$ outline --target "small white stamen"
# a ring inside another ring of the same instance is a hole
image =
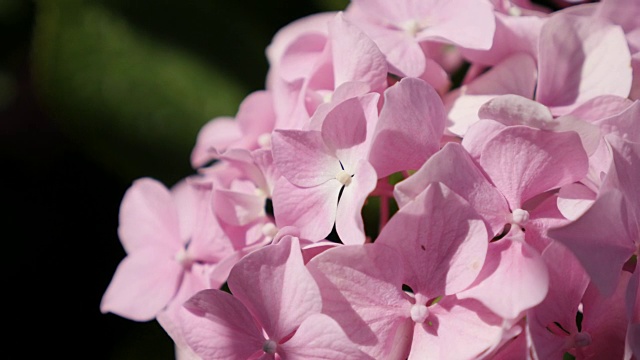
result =
[[[508,10],[508,14],[511,16],[518,17],[522,15],[522,12],[520,8],[516,6],[512,5],[511,5]]]
[[[268,354],[275,354],[277,348],[277,344],[275,341],[271,340],[267,340],[263,345],[263,351]]]
[[[270,223],[265,223],[262,227],[262,232],[265,236],[270,238],[274,238],[278,231],[278,229],[273,223],[269,222]]]
[[[263,148],[271,148],[272,140],[271,141],[272,138],[270,133],[264,133],[259,136],[257,140],[258,144]]]
[[[410,20],[408,20],[399,25],[409,36],[415,37],[417,33],[421,31],[423,29],[418,21],[414,19]]]
[[[266,198],[268,197],[266,192],[262,189],[261,188],[257,188],[254,190],[254,194],[257,196]]]
[[[176,254],[175,256],[175,260],[183,266],[183,267],[188,268],[192,265],[194,261],[190,257],[185,248],[181,248]]]
[[[528,212],[526,210],[520,209],[515,209],[510,216],[509,222],[515,225],[522,226],[526,223],[528,222],[530,216]]]
[[[574,336],[574,346],[577,348],[584,347],[589,345],[592,343],[592,339],[589,333],[585,332],[580,332]]]
[[[346,186],[348,186],[351,182],[352,179],[351,174],[344,170],[342,170],[336,175],[336,179],[341,183]]]
[[[410,313],[411,311],[411,317],[414,322],[419,323],[424,323],[428,317],[429,315],[429,310],[426,305],[420,304],[414,304],[411,308]]]

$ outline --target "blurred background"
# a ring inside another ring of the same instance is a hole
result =
[[[118,210],[123,195],[134,179],[147,176],[162,180],[167,186],[192,173],[188,159],[200,126],[218,115],[234,116],[241,100],[252,91],[263,89],[268,66],[264,51],[278,29],[303,16],[323,11],[344,9],[348,1],[332,0],[265,1],[261,0],[226,1],[218,0],[0,0],[0,184],[2,188],[2,232],[7,288],[2,292],[9,321],[5,323],[10,333],[4,347],[18,352],[21,358],[41,358],[57,355],[70,359],[174,359],[172,342],[156,322],[138,323],[99,311],[100,300],[120,260],[126,255],[117,238]]]

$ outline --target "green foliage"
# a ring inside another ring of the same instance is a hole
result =
[[[110,10],[102,2],[85,0],[38,1],[32,52],[33,58],[33,71],[39,97],[59,122],[67,134],[81,145],[89,155],[128,181],[141,176],[152,176],[170,184],[190,173],[189,155],[201,126],[217,115],[235,115],[239,104],[248,91],[221,70],[181,48],[156,39],[135,27],[119,14]]]

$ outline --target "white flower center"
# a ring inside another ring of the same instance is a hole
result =
[[[352,179],[351,174],[344,170],[342,170],[336,175],[336,179],[341,183],[346,186],[348,186],[351,182]]]
[[[428,317],[429,315],[429,310],[426,305],[422,304],[414,304],[411,308],[410,312],[412,320],[417,323],[424,323]]]
[[[428,27],[425,21],[420,21],[413,19],[404,22],[399,25],[400,28],[404,30],[407,34],[413,37],[414,37],[421,31]]]
[[[510,215],[510,219],[507,221],[515,225],[522,226],[526,223],[527,223],[530,217],[528,211],[521,209],[515,209]]]
[[[270,238],[274,238],[278,231],[278,229],[273,223],[269,222],[263,225],[261,230],[262,230],[263,235]]]
[[[194,260],[190,257],[185,248],[183,247],[177,252],[175,256],[175,260],[179,263],[185,268],[189,268],[193,264]]]
[[[271,340],[267,340],[263,345],[263,351],[268,354],[275,354],[277,348],[277,344],[275,341]]]
[[[263,148],[271,148],[271,146],[272,140],[271,142],[272,137],[270,133],[264,133],[259,136],[257,140],[258,144]]]

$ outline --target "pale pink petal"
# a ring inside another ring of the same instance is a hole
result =
[[[368,359],[373,360],[373,358],[360,351],[355,344],[348,339],[336,321],[324,314],[314,314],[305,319],[297,330],[294,336],[283,344],[278,347],[277,353],[284,358],[292,360],[310,360],[314,359],[323,360],[364,360]]]
[[[189,349],[188,345],[184,336],[184,331],[180,319],[180,314],[185,302],[202,290],[212,288],[208,275],[208,265],[195,264],[187,271],[186,271],[177,293],[164,310],[157,314],[156,319],[158,322],[171,338],[174,342],[177,348],[185,349]],[[218,288],[226,281],[226,277],[225,280],[214,285],[213,287]]]
[[[413,37],[403,32],[391,31],[383,35],[373,38],[380,49],[385,56],[390,66],[390,72],[399,73],[398,75],[403,75],[409,77],[417,77],[424,73],[426,69],[426,62],[425,55],[420,46]]]
[[[455,293],[462,290],[471,284],[479,273],[485,260],[489,239],[485,224],[468,202],[441,183],[432,183],[417,197],[398,211],[385,226],[375,242],[396,248],[401,254],[406,267],[404,283],[409,285],[415,292],[423,295],[428,299]]]
[[[580,180],[586,175],[588,166],[588,158],[581,144],[579,136],[574,132],[554,133],[521,126],[512,126],[501,131],[485,144],[480,159],[480,164],[495,185],[504,195],[513,210],[521,207],[523,202],[546,191]]]
[[[323,137],[319,131],[277,130],[273,133],[272,144],[274,162],[277,168],[282,175],[295,185],[305,187],[317,186],[335,178],[336,174],[341,170],[339,162],[331,153],[324,143]]]
[[[422,324],[416,324],[413,339],[409,360],[426,359],[471,359],[490,349],[501,340],[502,332],[502,319],[491,312],[476,300],[459,300],[452,296],[443,298],[440,302],[430,308],[431,314],[429,320]]]
[[[351,183],[344,188],[338,204],[336,216],[336,230],[341,240],[345,244],[363,244],[365,240],[364,226],[362,216],[362,208],[368,196],[375,188],[377,184],[377,176],[375,171],[371,165],[365,160],[361,160],[357,163]]]
[[[596,358],[602,354],[606,354],[612,358],[623,358],[626,340],[628,321],[626,317],[625,297],[627,288],[631,275],[628,271],[623,271],[615,286],[615,291],[609,296],[603,296],[598,289],[592,286],[588,287],[583,300],[583,310],[584,316],[582,324],[582,332],[588,333],[591,338],[591,345],[581,348],[575,350],[585,358]]]
[[[180,238],[185,244],[192,235],[196,225],[197,213],[197,205],[202,199],[203,193],[198,191],[190,182],[188,178],[187,178],[180,181],[171,188],[171,192],[178,216],[180,233],[181,233]]]
[[[623,196],[619,191],[611,190],[601,195],[585,213],[577,220],[565,226],[549,230],[548,235],[552,238],[562,243],[570,249],[580,261],[593,281],[603,293],[610,294],[614,291],[624,264],[635,250],[633,240],[627,232],[626,227],[621,218],[627,214]]]
[[[417,169],[433,154],[438,150],[440,141],[443,134],[445,122],[444,107],[435,89],[421,79],[405,78],[385,91],[385,100],[375,132],[369,159],[380,177],[387,176],[392,173],[403,170]]]
[[[327,37],[326,30],[327,24],[324,24],[324,31],[311,31],[298,34],[298,37],[290,42],[282,54],[279,64],[273,64],[271,74],[276,74],[284,80],[290,82],[300,79],[308,78],[313,72],[321,55],[327,46]],[[277,69],[277,73],[273,72]]]
[[[518,16],[511,16],[496,12],[495,11],[496,25],[492,46],[489,50],[461,49],[465,57],[472,62],[487,65],[495,65],[514,54],[521,53],[525,53],[534,58],[537,58],[537,49],[540,30],[546,18],[537,14]]]
[[[276,223],[279,228],[286,226],[294,226],[300,229],[300,237],[314,241],[320,240],[327,236],[331,231],[335,221],[339,192],[342,184],[336,180],[328,181],[318,186],[309,188],[300,188],[290,183],[285,178],[280,178],[276,184],[272,198]]]
[[[539,254],[517,236],[508,236],[503,239],[489,244],[487,256],[482,270],[475,282],[466,290],[456,295],[459,299],[472,298],[477,299],[495,313],[506,319],[515,319],[523,312],[542,302],[547,294],[549,283],[549,279],[546,265]]]
[[[573,183],[564,186],[560,189],[557,204],[563,216],[570,220],[576,220],[592,205],[596,198],[596,194],[586,186],[580,183]]]
[[[451,123],[446,129],[457,135],[464,136],[469,127],[480,119],[478,112],[483,104],[499,95],[513,94],[532,99],[534,92],[537,73],[535,61],[529,56],[525,54],[516,54],[506,59],[472,82],[451,93],[444,99],[448,112],[448,117]]]
[[[102,299],[100,308],[103,313],[110,312],[135,321],[147,321],[152,319],[166,306],[176,293],[182,279],[183,267],[173,258],[174,254],[149,247],[144,249],[140,249],[124,258],[119,265]]]
[[[358,160],[364,158],[368,149],[366,142],[367,138],[368,121],[366,109],[362,105],[375,105],[376,102],[368,96],[361,101],[359,98],[350,98],[335,106],[327,115],[323,123],[321,132],[323,140],[330,152],[336,156],[335,161],[342,164],[347,172],[352,172],[354,167]],[[376,99],[378,95],[373,95]],[[334,172],[334,177],[338,172]]]
[[[638,118],[640,118],[640,101],[636,100],[624,109],[614,115],[606,117],[602,117],[593,122],[594,124],[601,128],[604,133],[616,135],[616,136],[635,142],[640,142],[640,126],[638,126]]]
[[[630,107],[633,102],[627,98],[614,95],[602,95],[593,98],[585,102],[569,113],[571,115],[585,121],[593,122],[619,114]]]
[[[630,91],[632,78],[631,58],[625,37],[621,28],[600,19],[562,14],[556,14],[549,19],[542,28],[539,45],[539,76],[536,99],[540,102],[552,108],[553,115],[563,115],[588,100],[597,96],[606,94],[627,97]]]
[[[258,145],[259,135],[270,134],[275,127],[276,116],[273,107],[273,98],[271,93],[266,91],[255,91],[246,97],[239,106],[236,116],[236,120],[243,134],[243,140],[247,149],[255,149]]]
[[[349,81],[360,81],[371,85],[372,90],[383,89],[386,85],[387,72],[386,59],[372,40],[355,26],[345,20],[343,15],[340,12],[329,25],[329,31],[331,42],[333,58],[334,76],[334,80],[336,87]]]
[[[461,143],[474,160],[479,160],[483,149],[488,140],[507,127],[502,123],[492,120],[481,120],[469,127],[469,128],[461,142]]]
[[[633,0],[601,0],[593,15],[595,16],[605,18],[621,26],[626,33],[636,29],[640,28],[640,3]]]
[[[527,315],[533,348],[540,359],[547,359],[560,358],[566,352],[568,337],[574,335],[578,332],[576,321],[576,314],[586,289],[589,283],[589,278],[577,260],[570,251],[559,243],[552,243],[543,251],[542,256],[548,267],[549,273],[549,291],[546,298],[542,303],[529,311]]]
[[[236,225],[240,226],[245,225],[258,218],[266,215],[264,210],[265,204],[265,197],[257,195],[222,189],[214,189],[212,199],[212,208],[220,219],[232,225]]]
[[[351,341],[359,345],[362,350],[376,359],[405,358],[409,346],[411,325],[409,297],[401,291],[403,272],[402,262],[393,249],[377,244],[366,244],[353,246],[341,246],[324,252],[310,261],[307,266],[320,288],[323,304],[322,312],[334,318],[340,325]]]
[[[129,254],[143,248],[151,246],[176,251],[182,246],[182,242],[177,211],[171,194],[165,186],[156,180],[148,178],[142,178],[135,181],[125,194],[120,207],[118,234],[122,245]]]
[[[269,337],[275,341],[280,341],[297,329],[305,318],[312,314],[321,312],[320,290],[304,265],[299,245],[296,239],[284,238],[278,244],[265,247],[246,256],[231,270],[228,281],[229,288],[236,298],[244,304],[260,323]]]
[[[507,126],[514,125],[525,125],[541,129],[550,129],[554,122],[553,116],[547,107],[527,97],[512,94],[495,97],[481,106],[478,112],[479,119],[488,119],[497,121]]]
[[[492,231],[492,235],[496,235],[503,230],[505,223],[505,216],[509,213],[508,204],[500,193],[485,177],[461,145],[454,143],[447,143],[442,149],[433,156],[413,175],[397,184],[394,189],[394,195],[401,208],[414,199],[432,182],[441,182],[468,201],[471,205],[485,220],[489,224]]]
[[[243,135],[235,119],[228,117],[220,117],[211,120],[202,127],[199,132],[196,140],[196,144],[191,154],[191,163],[194,168],[204,165],[215,157],[210,154],[211,149],[216,149],[222,151],[241,139]]]
[[[448,1],[424,1],[424,7],[428,7],[428,13],[426,14],[429,24],[425,29],[416,34],[418,41],[427,40],[437,40],[452,43],[461,47],[485,50],[491,48],[496,25],[492,6],[489,2],[470,0],[450,0]],[[420,16],[421,14],[416,14],[412,16]],[[421,1],[413,1],[418,3]]]
[[[630,350],[636,357],[640,356],[640,272],[636,266],[636,270],[629,281],[626,297],[627,313],[629,322],[627,336],[627,344]]]
[[[204,359],[230,359],[245,360],[257,352],[262,350],[264,339],[252,316],[242,303],[230,294],[217,290],[203,290],[186,302],[179,316],[185,336],[187,342],[194,352]]]

